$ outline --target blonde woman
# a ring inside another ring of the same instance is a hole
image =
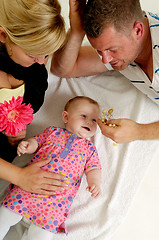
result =
[[[16,99],[19,96],[23,96],[23,102],[27,104],[30,103],[34,111],[34,113],[38,111],[43,103],[46,89],[48,85],[47,80],[47,71],[45,67],[47,60],[47,56],[60,48],[64,41],[65,35],[64,21],[61,15],[61,8],[57,0],[0,0],[0,82],[0,102],[2,103],[6,100],[10,100],[13,95]],[[19,186],[23,189],[41,194],[49,194],[65,185],[60,180],[64,180],[62,176],[45,172],[40,169],[41,166],[48,162],[48,159],[40,163],[22,169],[12,164],[11,163],[16,155],[16,151],[18,142],[25,137],[26,133],[27,132],[23,131],[14,137],[5,135],[5,133],[0,132],[0,178],[1,178]],[[40,182],[36,180],[41,179]],[[54,180],[58,178],[59,180]]]

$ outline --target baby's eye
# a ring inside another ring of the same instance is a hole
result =
[[[86,115],[82,114],[82,118],[86,118]]]
[[[92,121],[96,123],[98,121],[96,119],[92,119]]]

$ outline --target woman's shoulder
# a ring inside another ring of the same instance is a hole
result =
[[[12,89],[17,88],[23,84],[24,82],[24,81],[16,79],[11,75],[7,73],[0,70],[0,89],[5,88]]]
[[[9,81],[8,74],[2,71],[0,71],[0,89],[5,88],[11,88],[11,85]]]
[[[4,101],[8,101],[12,99],[13,95],[14,96],[16,100],[18,96],[19,96],[23,97],[24,96],[25,86],[24,84],[19,87],[14,89],[10,88],[1,88],[0,91],[0,103],[4,103]]]

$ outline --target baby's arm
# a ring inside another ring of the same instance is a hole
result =
[[[87,181],[88,185],[86,189],[87,190],[92,193],[91,196],[95,198],[99,197],[101,193],[100,185],[101,181],[101,170],[99,168],[96,168],[92,169],[86,172]]]
[[[26,153],[30,154],[34,153],[37,149],[38,148],[38,144],[35,138],[29,138],[29,139],[25,141],[22,141],[18,144],[17,153],[19,157],[21,154],[25,154]]]

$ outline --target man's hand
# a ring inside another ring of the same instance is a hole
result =
[[[135,140],[139,140],[143,139],[142,132],[144,131],[141,131],[143,125],[135,122],[135,121],[128,119],[112,119],[106,122],[106,124],[104,124],[99,118],[97,122],[100,128],[103,135],[113,140],[114,142],[119,143],[123,143],[130,142]]]
[[[69,14],[70,22],[71,29],[73,32],[77,32],[77,33],[81,34],[83,33],[84,35],[84,32],[81,21],[80,13],[82,10],[82,6],[84,6],[85,0],[80,1],[74,0],[69,0],[70,10]]]

